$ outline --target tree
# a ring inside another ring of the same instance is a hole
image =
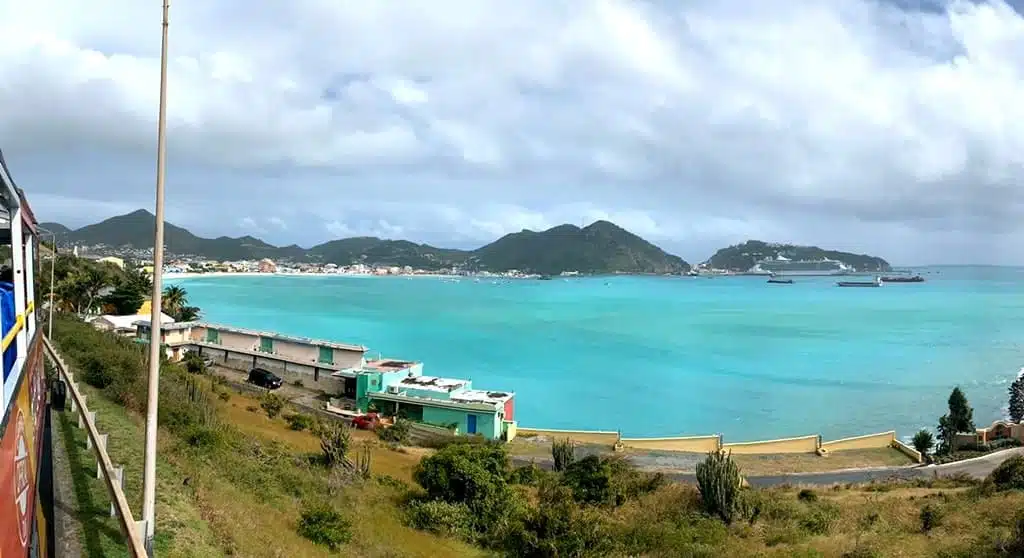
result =
[[[1009,387],[1009,414],[1012,421],[1019,424],[1024,418],[1024,375],[1019,375]]]
[[[162,294],[162,310],[176,319],[182,308],[186,306],[188,301],[186,289],[177,285],[173,285],[165,288]]]
[[[127,315],[136,313],[144,301],[144,295],[132,286],[120,285],[113,292],[103,298],[103,303],[112,306],[114,311],[117,315]]]
[[[912,442],[914,449],[918,451],[923,457],[927,457],[934,445],[934,439],[932,434],[928,430],[922,429],[913,437]]]
[[[969,405],[966,396],[958,386],[953,389],[948,399],[949,415],[953,427],[957,433],[966,432],[973,432],[975,428],[973,421],[973,410]]]
[[[200,308],[193,306],[183,306],[178,312],[178,313],[172,316],[176,321],[181,322],[195,321],[199,318],[200,312]]]

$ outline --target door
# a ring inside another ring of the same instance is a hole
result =
[[[213,344],[219,344],[220,343],[218,330],[210,328],[206,329],[206,342]]]
[[[260,346],[259,348],[260,352],[269,353],[274,353],[273,344],[273,339],[266,337],[260,337]]]
[[[477,418],[475,415],[471,414],[467,416],[467,434],[475,434],[477,431]]]
[[[319,349],[319,362],[326,364],[333,364],[333,348],[320,346]]]

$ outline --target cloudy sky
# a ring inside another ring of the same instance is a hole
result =
[[[274,243],[312,244],[333,238],[365,234],[469,247],[523,229],[609,219],[692,261],[704,260],[716,247],[750,238],[808,243],[875,253],[900,263],[1024,263],[1024,17],[1008,3],[929,0],[537,0],[278,1],[179,0],[171,5],[167,207],[169,220],[206,236],[254,234]],[[161,13],[159,0],[35,0],[0,4],[0,147],[40,219],[79,226],[153,204]]]

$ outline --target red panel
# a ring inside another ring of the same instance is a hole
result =
[[[508,399],[505,403],[504,408],[504,420],[510,421],[514,420],[514,397]]]
[[[41,344],[37,335],[25,364],[24,377],[8,411],[9,415],[0,444],[0,557],[22,557],[27,555],[36,507],[36,475],[42,448],[41,439],[46,394],[44,374],[41,359]]]
[[[22,210],[23,223],[32,231],[33,236],[37,236],[38,234],[36,226],[37,225],[37,221],[25,197],[24,192],[18,189],[19,200]]]

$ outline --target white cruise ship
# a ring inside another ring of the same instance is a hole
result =
[[[853,268],[840,261],[824,258],[817,260],[793,260],[780,255],[774,258],[759,260],[748,272],[752,274],[798,276],[827,276],[844,275],[854,272]]]

